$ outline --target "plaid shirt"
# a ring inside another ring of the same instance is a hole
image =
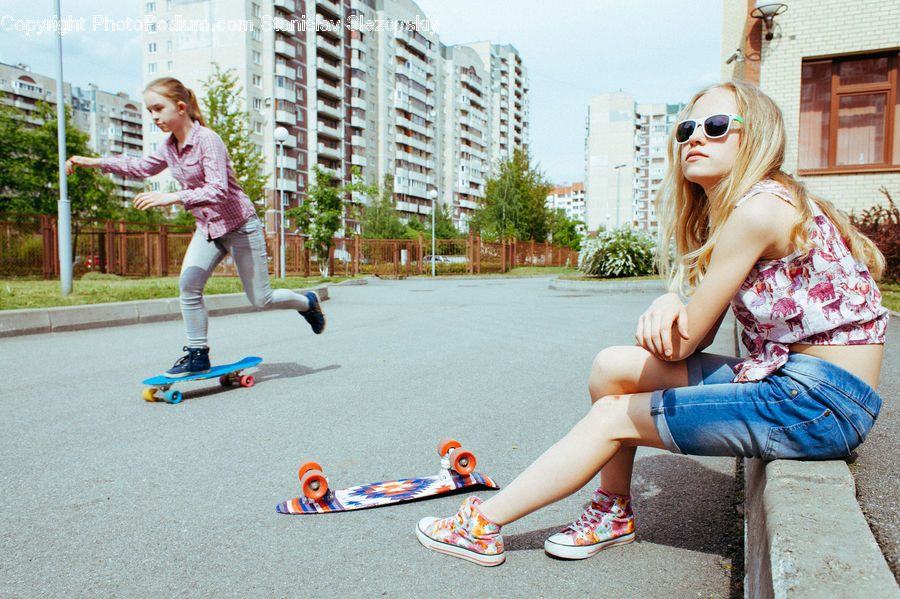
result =
[[[144,178],[157,174],[168,167],[183,189],[178,194],[179,199],[195,217],[198,232],[211,241],[242,226],[255,212],[253,205],[238,183],[228,158],[227,149],[220,137],[212,130],[195,122],[183,146],[179,151],[175,135],[170,135],[159,150],[147,157],[138,158],[122,155],[101,159],[101,172],[136,178]]]

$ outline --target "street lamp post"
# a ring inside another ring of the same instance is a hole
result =
[[[436,236],[435,231],[435,217],[436,205],[438,194],[436,189],[431,189],[428,194],[432,201],[431,221],[432,231],[431,229],[432,237],[432,243],[431,264],[432,276],[436,277],[436,270],[435,263],[436,259],[435,250],[435,240]]]
[[[617,228],[621,225],[620,214],[620,175],[621,171],[620,169],[627,166],[627,163],[622,163],[615,166],[614,169],[617,175],[617,191],[616,214],[616,226]]]
[[[279,223],[279,240],[280,254],[279,273],[281,279],[285,278],[285,268],[284,211],[284,189],[283,185],[284,169],[284,144],[290,134],[285,127],[277,127],[274,131],[273,136],[279,148],[279,154],[278,158],[280,173],[278,177],[278,187],[280,194]]]

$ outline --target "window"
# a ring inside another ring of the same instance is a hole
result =
[[[845,171],[900,169],[900,94],[898,90],[898,61],[900,53],[893,51],[884,53],[804,60],[802,69],[798,164],[799,170],[836,172]]]
[[[148,72],[149,74],[153,74],[157,72],[157,64],[155,63],[148,63],[147,68],[148,68]]]
[[[155,42],[151,42],[149,43],[148,44],[148,53],[153,54],[157,53],[157,43]]]

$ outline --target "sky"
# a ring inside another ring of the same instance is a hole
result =
[[[534,163],[552,183],[561,185],[584,180],[585,122],[589,100],[600,94],[621,90],[634,96],[637,102],[685,102],[699,89],[719,80],[722,0],[565,0],[554,2],[535,0],[420,0],[416,1],[445,45],[487,40],[512,45],[518,50],[529,77],[530,149]],[[73,31],[63,36],[63,79],[79,87],[92,83],[109,92],[123,91],[140,99],[141,79],[140,67],[141,35],[136,26],[112,30],[128,18],[140,22],[145,0],[60,0],[63,26],[77,26],[83,16],[83,31]],[[56,77],[56,34],[23,29],[56,15],[54,0],[1,0],[0,5],[0,63],[29,65],[35,73]]]

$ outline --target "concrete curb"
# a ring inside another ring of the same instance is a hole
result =
[[[180,304],[177,298],[159,299],[34,309],[0,311],[0,337],[6,337],[53,332],[59,332],[181,319]],[[256,311],[243,293],[208,295],[204,297],[210,316],[215,316]],[[297,292],[315,291],[322,302],[329,299],[328,286],[319,286],[314,288],[296,289]]]
[[[781,598],[804,599],[843,598],[862,595],[884,599],[900,597],[900,590],[857,502],[854,480],[846,463],[840,460],[820,461],[779,460],[768,462],[757,459],[745,459],[745,597],[754,599]]]
[[[551,290],[594,293],[635,292],[656,292],[663,293],[667,290],[662,279],[646,279],[624,280],[607,279],[594,281],[586,280],[578,280],[557,278],[551,281],[549,286]]]

